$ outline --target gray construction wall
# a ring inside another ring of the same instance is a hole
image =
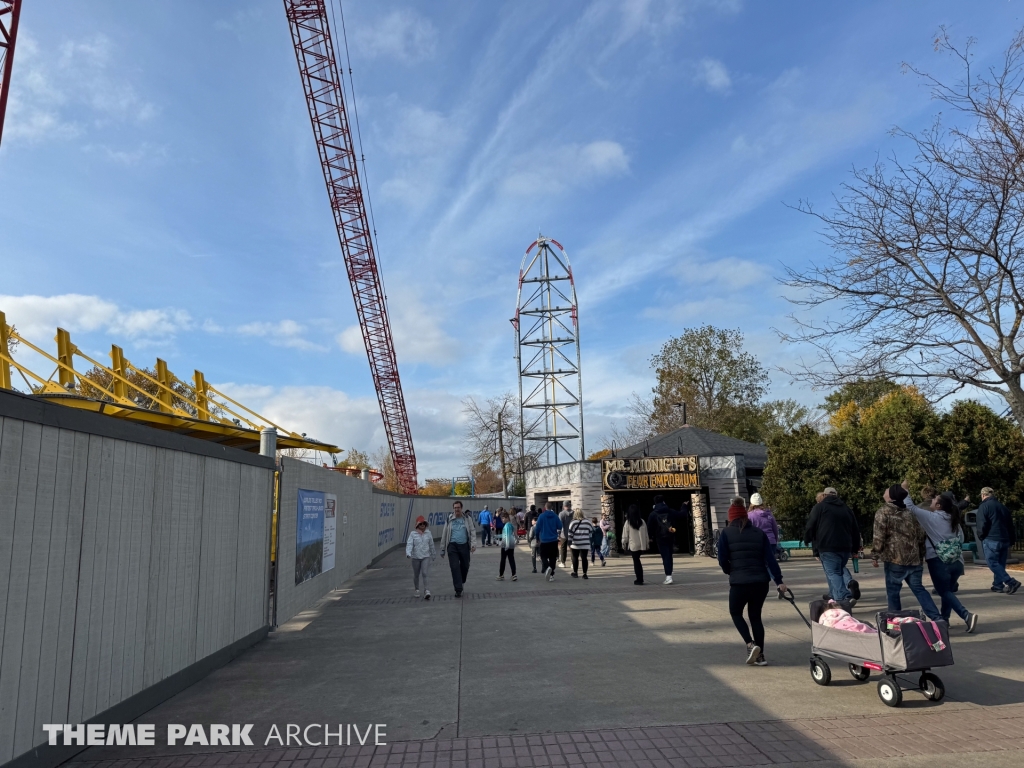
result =
[[[451,497],[410,496],[379,490],[369,482],[285,456],[281,461],[281,478],[278,569],[276,592],[276,622],[282,624],[342,584],[382,555],[404,544],[416,518],[421,515],[425,517],[435,538],[439,538],[453,502]],[[295,575],[298,493],[300,489],[334,494],[338,500],[335,568],[295,585]],[[522,505],[523,499],[459,497],[466,508],[477,511],[487,504],[492,511],[503,506]]]
[[[269,546],[274,460],[0,390],[0,765],[19,757],[19,763],[33,763],[34,749],[45,741],[42,723],[84,723],[120,706],[117,722],[126,722],[188,684],[188,674],[231,648],[258,640],[267,631],[268,615]]]

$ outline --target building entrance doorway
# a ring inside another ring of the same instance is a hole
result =
[[[660,491],[618,491],[613,494],[615,502],[615,526],[617,541],[621,542],[621,531],[626,519],[628,509],[631,504],[636,504],[645,523],[654,507],[654,496],[661,494],[666,504],[672,509],[679,511],[689,509],[692,490],[662,490]],[[689,519],[676,527],[675,549],[676,553],[691,554],[695,552],[692,514]],[[657,546],[652,536],[648,552],[657,553]],[[706,489],[702,489],[702,493],[706,493]]]

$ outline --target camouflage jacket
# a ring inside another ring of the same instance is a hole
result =
[[[902,509],[891,503],[886,503],[875,513],[872,550],[873,555],[882,561],[907,566],[923,565],[925,557],[925,532],[910,509]]]

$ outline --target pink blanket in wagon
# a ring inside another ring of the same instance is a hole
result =
[[[824,611],[819,619],[819,623],[825,626],[842,630],[862,633],[867,634],[878,634],[876,629],[854,618],[850,613],[843,609],[838,607],[833,607]]]

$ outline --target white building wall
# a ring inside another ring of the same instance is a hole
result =
[[[743,456],[701,456],[699,459],[702,484],[708,488],[711,511],[712,527],[716,530],[726,525],[728,509],[732,498],[738,495],[746,498],[745,487],[741,489],[742,484],[738,478],[738,472],[742,467]]]
[[[548,500],[560,501],[571,500],[574,509],[583,509],[586,514],[599,517],[601,513],[602,479],[600,462],[589,462],[585,461],[562,464],[530,470],[525,473],[526,491],[526,506],[537,505],[539,509]]]

